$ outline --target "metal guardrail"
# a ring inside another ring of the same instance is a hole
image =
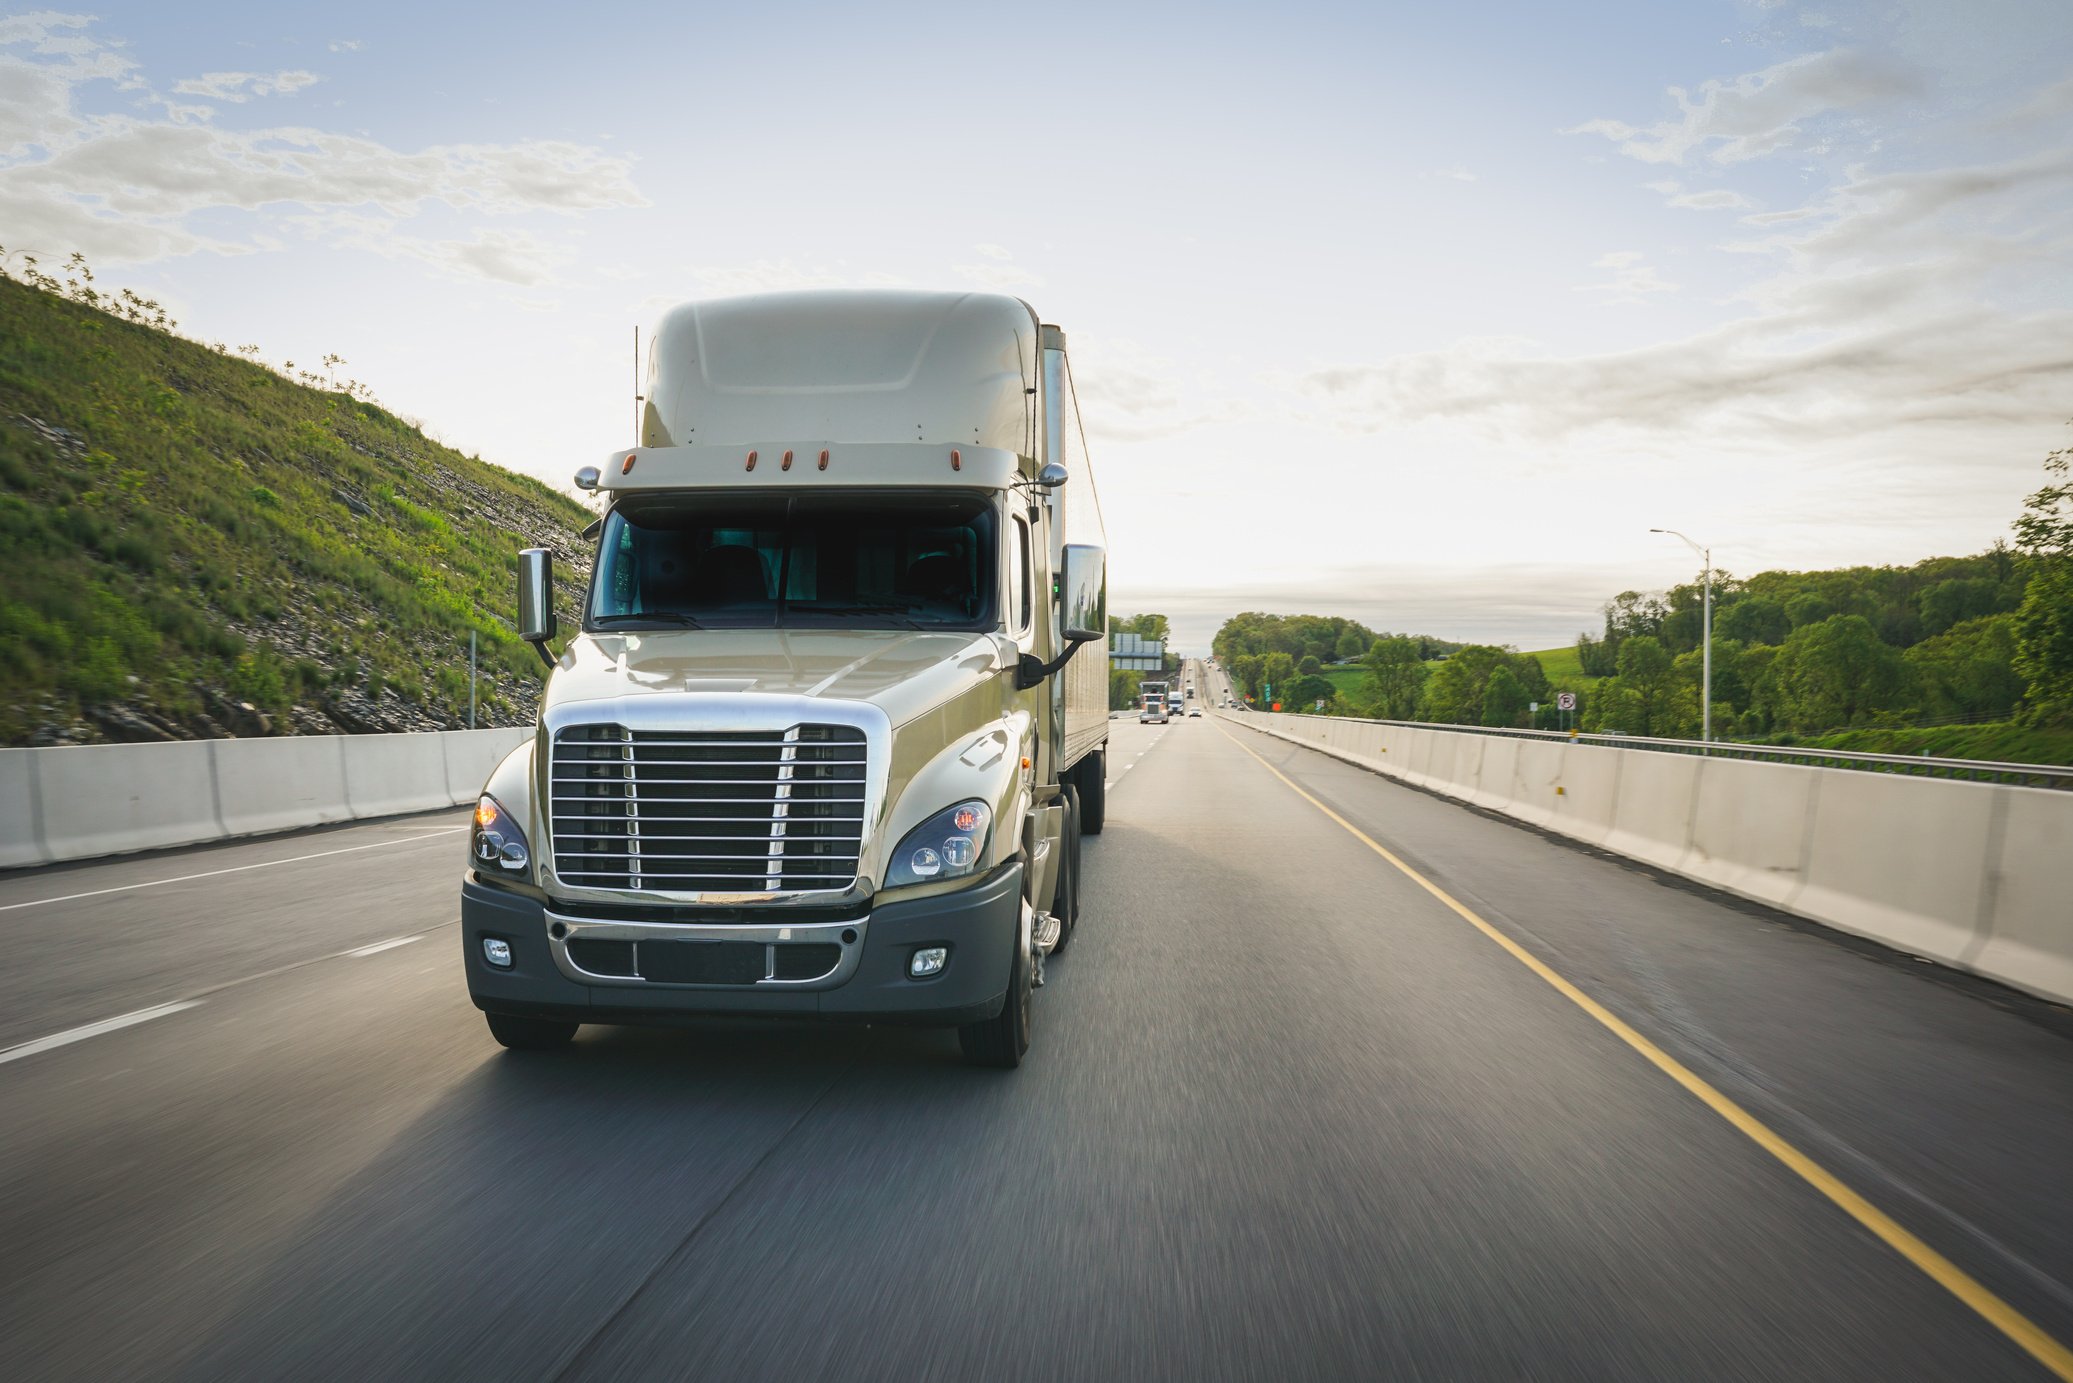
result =
[[[1295,715],[1301,719],[1334,720],[1424,730],[1586,744],[1619,749],[1704,756],[2017,785],[2073,791],[2073,767],[1744,744],[1726,741],[1706,742],[1621,735],[1589,734],[1342,717]],[[1242,708],[1246,714],[1270,714]]]

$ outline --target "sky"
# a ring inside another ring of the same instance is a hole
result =
[[[323,356],[447,444],[557,484],[632,437],[632,333],[681,300],[776,288],[897,285],[1011,291],[1066,328],[1110,541],[1112,609],[1166,611],[1182,648],[1201,652],[1224,616],[1245,609],[1350,615],[1375,628],[1546,649],[1596,627],[1608,596],[1693,579],[1700,559],[1660,527],[1689,533],[1731,574],[1975,553],[2003,535],[2073,417],[2073,7],[2060,0],[1419,5],[726,5],[134,4],[0,14],[0,242],[11,263],[86,253],[102,280],[163,301],[187,334],[308,367]]]

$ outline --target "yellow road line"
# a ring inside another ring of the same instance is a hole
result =
[[[1487,937],[1824,1196],[2060,1378],[2073,1383],[2073,1352],[1755,1117],[1510,938],[1314,796],[1218,725],[1219,733],[1310,804]]]

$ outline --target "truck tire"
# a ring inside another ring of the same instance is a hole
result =
[[[1084,835],[1100,835],[1105,817],[1106,767],[1106,749],[1087,756],[1075,770],[1079,800],[1080,829]]]
[[[539,1051],[560,1049],[571,1041],[579,1026],[576,1022],[537,1018],[489,1012],[485,1015],[492,1037],[505,1048],[518,1051]]]
[[[1063,835],[1060,844],[1063,855],[1051,911],[1062,923],[1059,939],[1050,954],[1055,955],[1066,949],[1075,933],[1079,914],[1080,884],[1080,847],[1081,811],[1077,789],[1068,782],[1062,789],[1065,807]]]
[[[993,1018],[959,1026],[958,1033],[960,1046],[967,1063],[997,1069],[1013,1069],[1018,1067],[1030,1044],[1033,973],[1029,956],[1018,935],[1008,989],[1001,1011]]]

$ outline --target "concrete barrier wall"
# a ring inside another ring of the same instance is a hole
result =
[[[15,867],[175,846],[348,820],[441,808],[472,801],[497,761],[532,735],[530,727],[372,736],[320,736],[0,750],[0,867]]]
[[[2073,792],[1377,725],[1342,719],[1252,714],[1222,717],[1233,725],[1316,747],[1357,765],[1586,842],[1755,901],[2058,1001],[2073,1000]]]

